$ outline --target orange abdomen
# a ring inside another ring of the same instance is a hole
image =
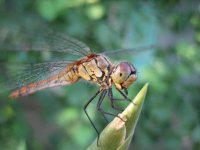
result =
[[[10,96],[12,98],[16,98],[18,97],[27,95],[46,88],[58,86],[62,86],[70,84],[77,82],[79,78],[76,73],[72,71],[68,71],[64,70],[58,74],[50,77],[44,80],[40,80],[36,82],[31,83],[27,85],[23,86],[16,90],[11,93]]]

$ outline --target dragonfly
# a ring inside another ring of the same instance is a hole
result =
[[[44,89],[52,87],[61,86],[65,86],[73,84],[81,80],[84,80],[92,83],[98,85],[99,89],[84,105],[84,111],[91,124],[95,130],[97,134],[97,146],[98,144],[100,133],[94,123],[88,114],[87,109],[90,103],[98,96],[97,109],[104,117],[106,119],[105,115],[110,115],[115,116],[117,115],[104,111],[101,107],[101,105],[106,96],[107,96],[111,103],[111,107],[118,110],[123,111],[115,105],[115,101],[118,100],[131,101],[128,97],[128,89],[137,79],[137,71],[133,64],[126,61],[119,62],[118,64],[112,63],[106,55],[106,53],[96,53],[92,52],[90,48],[84,43],[76,39],[69,36],[64,36],[59,34],[55,34],[51,36],[50,40],[45,39],[44,44],[41,39],[37,43],[30,46],[26,41],[22,44],[21,49],[26,49],[30,50],[37,49],[45,51],[54,51],[65,52],[73,54],[80,56],[79,60],[71,61],[56,61],[50,62],[38,63],[27,65],[17,77],[13,78],[11,84],[15,83],[14,86],[10,85],[13,89],[9,96],[13,99],[31,94]],[[114,97],[113,92],[113,85],[122,96],[123,98],[119,99]],[[116,54],[118,52],[132,51],[133,49],[115,51]],[[150,49],[148,47],[141,49]],[[123,119],[118,116],[120,119]],[[113,53],[114,51],[110,51]]]

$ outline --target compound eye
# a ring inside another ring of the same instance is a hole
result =
[[[127,88],[133,81],[134,80],[137,78],[136,75],[136,70],[132,65],[127,62],[122,62],[120,63],[119,63],[113,71],[112,75],[111,76],[114,83],[117,87],[121,87],[119,88],[117,89]]]
[[[118,70],[118,72],[116,72],[118,77],[118,79],[119,81],[117,82],[121,83],[125,81],[129,75],[130,75],[131,71],[129,67],[130,66],[125,65],[127,64],[120,63],[117,68]]]
[[[117,83],[121,83],[124,82],[131,73],[131,69],[128,63],[123,62],[119,64],[118,64],[114,70],[113,71],[112,76],[113,80]]]

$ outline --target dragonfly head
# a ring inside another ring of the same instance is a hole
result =
[[[121,90],[122,89],[127,89],[137,78],[137,73],[135,67],[131,64],[127,62],[120,62],[119,64],[115,66],[111,74],[111,76],[112,80],[115,85],[117,89]]]

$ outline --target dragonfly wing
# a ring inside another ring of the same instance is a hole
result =
[[[105,55],[109,55],[107,56],[112,55],[120,55],[125,54],[126,55],[131,54],[135,54],[140,53],[146,51],[150,51],[155,48],[155,45],[149,45],[147,46],[135,48],[120,49],[119,49],[107,51],[105,51],[101,54]]]
[[[69,66],[72,62],[68,61],[61,61],[57,62],[49,62],[32,64],[20,65],[15,65],[11,64],[1,65],[1,68],[2,72],[0,75],[0,87],[4,87],[2,88],[8,90],[20,89],[27,86],[32,87],[35,89],[26,94],[29,94],[35,92],[35,91],[49,87],[55,86],[62,85],[70,84],[72,82],[68,81],[60,80],[59,76],[60,72],[61,72]]]
[[[22,28],[24,29],[23,30],[15,31],[7,31],[5,35],[0,38],[0,48],[5,50],[10,50],[31,51],[52,51],[68,53],[81,56],[84,56],[90,53],[91,53],[90,48],[84,43],[76,39],[66,35],[52,31],[46,30],[42,30],[42,29],[34,31],[30,31],[27,29]]]

